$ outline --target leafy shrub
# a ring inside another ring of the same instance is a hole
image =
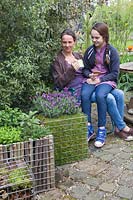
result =
[[[2,127],[0,127],[0,144],[9,144],[17,142],[20,142],[21,141],[21,137],[20,134],[21,136],[21,131],[23,131],[19,128],[17,128],[4,126]]]
[[[5,109],[1,110],[0,111],[0,126],[11,126],[15,127],[20,126],[20,121],[21,121],[20,119],[23,114],[23,112],[17,108],[14,109],[7,106],[5,106]]]
[[[31,110],[28,114],[22,112],[22,111],[17,108],[14,109],[7,106],[6,105],[5,110],[0,110],[0,144],[9,144],[22,141],[27,141],[29,138],[34,139],[40,138],[45,136],[46,135],[51,134],[48,128],[47,128],[43,125],[41,125],[41,121],[35,116],[36,112],[32,112]]]
[[[34,108],[32,108],[40,112],[46,117],[52,118],[54,117],[58,117],[62,115],[67,114],[68,115],[77,113],[79,111],[79,107],[80,105],[77,101],[76,97],[72,95],[71,91],[70,93],[67,89],[65,90],[60,92],[46,93],[41,94],[43,95],[38,95],[33,98],[33,102]]]
[[[3,108],[5,104],[11,106],[16,106],[21,108],[30,106],[29,96],[34,95],[37,88],[41,87],[42,83],[46,85],[50,83],[51,78],[50,71],[50,64],[55,54],[59,48],[59,37],[60,33],[63,29],[66,19],[63,10],[67,9],[65,6],[58,8],[59,1],[56,2],[43,0],[43,1],[34,0],[34,4],[31,0],[24,1],[6,0],[1,0],[0,5],[0,19],[1,17],[0,25],[1,29],[0,34],[1,45],[0,52],[0,92],[1,90],[0,97],[1,101],[0,104],[0,108]],[[62,0],[63,6],[64,4]]]
[[[34,139],[38,139],[43,137],[47,135],[50,135],[51,133],[51,132],[48,127],[46,127],[42,125],[42,126],[34,124],[30,126],[26,126],[25,129],[24,127],[21,133],[21,137],[23,141],[27,141],[29,138]]]
[[[6,105],[5,109],[1,110],[0,113],[0,126],[9,126],[16,127],[20,126],[18,127],[30,126],[32,124],[40,124],[40,122],[35,116],[36,112],[31,112],[31,111],[27,114],[23,112],[18,108],[14,108],[14,109],[7,106]]]

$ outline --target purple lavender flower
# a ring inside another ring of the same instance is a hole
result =
[[[44,116],[49,117],[57,117],[64,114],[74,114],[78,112],[79,111],[80,103],[79,104],[76,98],[68,89],[69,88],[65,88],[64,91],[59,92],[47,93],[43,93],[42,95],[38,95],[34,98],[33,99],[34,109],[39,111],[43,113]]]

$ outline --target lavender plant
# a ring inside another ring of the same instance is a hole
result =
[[[80,102],[79,104],[75,96],[66,88],[66,89],[60,92],[57,91],[52,93],[44,93],[41,95],[36,95],[33,99],[33,101],[34,109],[40,112],[46,117],[51,118],[58,117],[65,114],[69,115],[71,114],[75,114],[79,111],[80,107]]]

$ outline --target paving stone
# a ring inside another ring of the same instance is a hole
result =
[[[107,153],[103,155],[101,155],[101,159],[107,162],[108,162],[114,159],[114,155],[113,154],[109,154]]]
[[[132,200],[133,198],[133,189],[131,188],[129,188],[125,186],[121,186],[117,192],[117,196],[127,199]]]
[[[88,172],[88,174],[95,176],[97,175],[109,167],[109,163],[108,165],[107,163],[103,161],[99,161],[98,164],[94,165],[90,165]]]
[[[84,180],[85,185],[86,184],[94,187],[98,187],[102,182],[101,178],[90,176],[89,177],[88,176],[86,180]]]
[[[72,174],[70,174],[70,178],[75,181],[82,181],[86,179],[87,179],[88,174],[86,173],[88,172],[80,171],[76,171]]]
[[[119,197],[116,197],[112,196],[110,197],[105,197],[105,199],[103,200],[123,200]]]
[[[129,170],[133,171],[133,161],[128,161],[130,162],[126,163],[125,168]]]
[[[126,152],[128,152],[132,154],[133,156],[132,152],[133,154],[133,148],[131,144],[129,147],[129,145],[123,150]]]
[[[128,152],[126,152],[122,151],[118,156],[120,158],[125,159],[123,160],[128,160],[131,156],[132,155]]]
[[[113,192],[115,187],[116,186],[112,183],[104,183],[100,185],[99,189],[104,191],[107,192]]]
[[[116,157],[118,158],[115,158],[115,159],[111,161],[113,165],[117,166],[118,167],[126,164],[127,160],[120,158]]]
[[[92,156],[88,159],[83,160],[85,161],[80,161],[80,162],[76,164],[75,168],[76,168],[83,171],[89,171],[90,167],[90,166],[94,165],[98,165],[97,164],[99,161],[99,159],[98,159],[93,156]]]
[[[133,171],[125,170],[122,175],[120,179],[119,184],[124,185],[126,185],[128,187],[132,187],[133,189]]]
[[[104,181],[110,181],[111,182],[116,180],[121,174],[123,170],[123,169],[114,165],[110,165],[108,169],[106,169],[103,173],[99,174],[99,176],[97,177],[99,177]]]
[[[94,191],[89,193],[87,198],[85,199],[88,200],[103,200],[104,196],[104,193],[100,191]]]
[[[73,186],[68,189],[67,192],[69,195],[77,199],[82,200],[87,199],[88,196],[90,191],[90,187],[88,185],[84,184],[77,184]]]

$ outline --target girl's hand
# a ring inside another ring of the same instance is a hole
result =
[[[89,75],[90,79],[95,80],[97,76],[96,74],[92,73]]]
[[[99,84],[100,83],[100,79],[99,78],[95,78],[94,80],[90,78],[85,81],[89,84]]]

